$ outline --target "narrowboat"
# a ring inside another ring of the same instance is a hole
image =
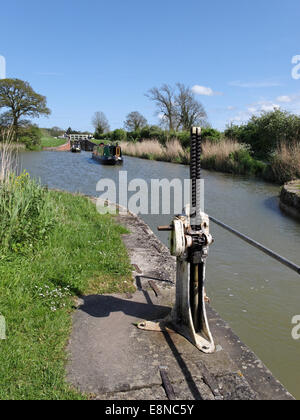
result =
[[[71,147],[71,152],[74,153],[79,153],[81,152],[81,148],[80,143],[73,143]]]
[[[119,165],[123,163],[123,160],[121,148],[119,145],[100,145],[95,147],[92,156],[92,158],[101,164],[106,165]]]

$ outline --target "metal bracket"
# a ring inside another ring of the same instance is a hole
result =
[[[197,293],[199,301],[196,320],[192,315],[191,288],[190,276],[191,270],[191,264],[181,258],[177,258],[176,294],[176,302],[170,314],[166,318],[154,321],[143,321],[138,324],[139,329],[151,331],[174,331],[182,335],[190,341],[200,350],[205,353],[213,353],[215,350],[215,344],[209,326],[206,312],[206,308],[204,282],[200,280],[199,285],[199,293]],[[201,268],[204,275],[205,273],[205,263]]]

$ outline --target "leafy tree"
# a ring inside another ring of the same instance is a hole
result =
[[[51,112],[47,106],[46,98],[33,90],[29,83],[18,79],[4,79],[0,81],[0,108],[4,108],[8,109],[8,113],[5,114],[10,117],[15,134],[17,136],[21,118],[24,117],[38,117],[42,115],[49,115]]]
[[[110,127],[107,119],[104,113],[102,112],[96,112],[93,117],[92,119],[92,123],[95,129],[95,138],[96,138],[101,135],[110,131]]]
[[[135,111],[128,114],[124,123],[125,128],[129,131],[133,131],[131,132],[137,131],[141,129],[147,125],[147,121],[145,117],[143,115],[136,111]]]

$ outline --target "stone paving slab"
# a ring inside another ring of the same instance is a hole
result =
[[[134,324],[143,319],[151,320],[163,317],[169,313],[170,308],[159,304],[159,300],[152,291],[137,291],[131,300],[121,295],[98,295],[83,297],[80,305],[74,316],[73,331],[69,346],[71,356],[68,371],[68,380],[80,390],[99,398],[105,394],[109,394],[114,398],[116,393],[128,400],[139,392],[147,399],[151,399],[154,394],[162,384],[160,373],[160,366],[167,367],[169,380],[174,386],[175,393],[178,399],[192,399],[197,400],[213,398],[210,388],[203,381],[203,365],[214,377],[219,379],[219,384],[232,382],[231,391],[226,384],[226,392],[232,396],[238,378],[239,386],[247,396],[251,395],[253,400],[257,397],[244,380],[242,389],[240,383],[244,379],[238,375],[236,366],[225,351],[221,350],[212,355],[206,355],[200,352],[188,341],[184,337],[172,332],[150,332],[137,329]],[[166,398],[166,394],[160,391],[159,396]],[[152,304],[148,304],[151,298]]]

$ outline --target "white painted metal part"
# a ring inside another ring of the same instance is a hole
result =
[[[176,256],[176,257],[183,256],[186,250],[185,231],[184,226],[184,222],[182,219],[176,218],[173,222],[174,229],[171,233],[170,244],[171,255]]]
[[[192,238],[187,232],[189,228],[189,214],[175,217],[173,224],[174,229],[171,234],[170,246],[172,255],[177,256],[176,285],[176,298],[175,305],[170,314],[166,318],[155,321],[143,321],[138,324],[138,328],[145,330],[158,331],[174,330],[185,337],[190,341],[200,350],[205,353],[213,353],[215,350],[215,344],[209,326],[206,311],[206,296],[204,284],[205,278],[205,259],[200,266],[202,271],[200,276],[199,289],[199,319],[197,319],[198,330],[194,325],[191,300],[191,280],[190,276],[191,266],[190,262],[188,262],[187,249],[191,244]],[[209,232],[209,217],[205,213],[201,213],[201,229],[207,240],[207,247],[211,244],[213,240]],[[188,213],[188,207],[185,212]]]

